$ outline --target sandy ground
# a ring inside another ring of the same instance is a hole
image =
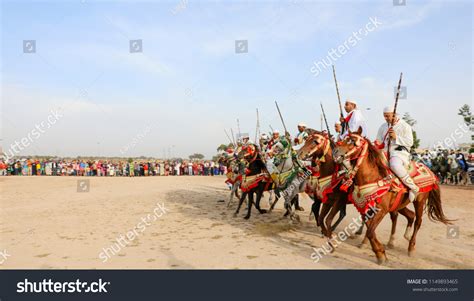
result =
[[[227,199],[228,195],[223,177],[158,177],[136,178],[87,178],[90,182],[89,192],[77,192],[77,180],[86,178],[64,177],[1,177],[0,182],[1,196],[0,231],[0,268],[8,269],[74,269],[326,269],[449,269],[474,268],[474,224],[472,216],[474,207],[473,189],[442,186],[442,193],[444,209],[448,217],[456,219],[455,225],[459,227],[459,238],[447,238],[447,229],[445,225],[429,221],[426,215],[417,240],[417,251],[415,257],[407,257],[408,242],[402,237],[406,223],[406,219],[400,215],[395,249],[386,250],[389,262],[382,266],[377,265],[370,247],[358,248],[361,238],[348,239],[337,248],[335,252],[324,256],[317,262],[312,259],[313,247],[322,247],[326,241],[321,236],[313,221],[308,220],[310,200],[304,195],[302,203],[306,211],[301,213],[301,224],[292,224],[282,217],[283,211],[281,202],[273,213],[261,215],[254,210],[250,221],[243,220],[244,209],[237,218],[232,217],[234,208],[228,210],[220,200]],[[389,236],[390,220],[387,216],[376,233],[385,244]],[[343,230],[357,214],[354,208],[350,205],[347,216],[338,229]],[[117,239],[135,228],[136,236],[128,240],[123,239],[119,250]],[[107,247],[111,257],[99,257]],[[164,203],[165,213],[157,209],[157,203]],[[268,207],[267,194],[262,202],[264,208]],[[111,254],[111,245],[116,246],[117,254]]]

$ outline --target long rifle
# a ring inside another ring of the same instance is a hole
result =
[[[257,120],[256,127],[255,138],[254,143],[257,143],[257,140],[259,128],[260,127],[259,120],[259,116],[258,107],[256,110]]]
[[[338,100],[339,107],[340,111],[340,117],[344,118],[343,114],[342,107],[339,90],[338,88],[338,84],[336,76],[335,69],[334,65],[332,65],[333,73],[333,75],[335,83]],[[341,123],[342,128],[341,133],[343,133],[344,132],[346,127],[346,123],[344,122]]]
[[[241,134],[240,127],[239,119],[237,117],[237,124],[238,136],[239,136],[238,140],[242,139],[241,138]]]
[[[394,107],[393,112],[393,116],[390,123],[389,122],[389,126],[388,130],[392,129],[394,125],[396,117],[396,113],[398,104],[399,96],[401,85],[402,77],[403,73],[400,73],[400,76],[398,84],[397,90]],[[390,161],[390,149],[391,139],[389,135],[389,138],[387,146],[387,156],[389,163]]]
[[[233,132],[233,131],[232,127],[230,130],[231,130],[232,137],[234,142],[235,148],[239,147],[238,146],[238,145],[235,141],[235,136]]]
[[[324,109],[322,103],[320,103],[322,111],[323,117],[325,122],[329,137],[333,137],[332,136],[330,132],[329,126],[327,121]]]
[[[228,134],[225,128],[224,131],[227,137],[230,141],[230,142],[234,147],[235,148],[234,142],[233,141]]]
[[[280,117],[282,123],[285,131],[285,136],[289,135],[289,132],[288,132],[284,121],[279,107],[277,101],[275,101],[276,106]],[[288,136],[287,138],[289,138]]]

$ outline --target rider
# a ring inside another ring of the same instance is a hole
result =
[[[409,199],[413,202],[416,198],[417,193],[419,192],[419,187],[414,183],[413,179],[409,176],[408,169],[410,162],[410,149],[413,144],[413,135],[411,126],[397,115],[395,117],[392,109],[388,107],[385,107],[383,115],[386,122],[381,125],[378,132],[375,144],[387,151],[388,149],[388,141],[391,140],[390,145],[390,159],[389,164],[391,169],[394,173],[409,189]],[[393,122],[393,127],[389,125]]]
[[[365,137],[367,136],[367,133],[365,120],[361,112],[357,107],[357,103],[355,100],[351,100],[347,99],[345,103],[344,108],[348,114],[345,118],[341,116],[340,118],[340,122],[346,125],[344,131],[341,135],[341,138],[345,138],[348,134],[348,129],[352,132],[357,132],[360,126],[362,129],[362,136]]]
[[[337,142],[341,140],[342,140],[341,135],[342,128],[341,123],[340,121],[336,121],[335,125],[334,126],[334,127],[336,134],[333,139],[334,139],[335,142]]]
[[[305,131],[307,126],[306,125],[305,123],[301,122],[300,122],[297,127],[298,129],[298,133],[294,139],[293,142],[293,146],[300,146],[304,143],[308,136],[308,133]]]

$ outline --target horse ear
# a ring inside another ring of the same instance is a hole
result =
[[[362,127],[360,125],[357,131],[357,134],[360,135],[361,135],[362,131]]]

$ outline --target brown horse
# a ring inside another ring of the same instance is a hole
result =
[[[345,209],[348,197],[347,192],[338,190],[338,185],[343,178],[338,176],[337,164],[333,161],[332,150],[335,146],[334,142],[330,139],[326,133],[317,131],[312,129],[307,129],[308,136],[304,144],[297,152],[298,157],[302,160],[306,160],[311,159],[311,167],[313,174],[307,184],[306,192],[311,195],[314,202],[311,208],[317,223],[321,228],[322,234],[329,238],[332,238],[332,232],[342,220],[345,215]],[[338,220],[332,226],[332,222],[337,212],[340,212]],[[322,208],[320,213],[321,203]]]
[[[366,236],[370,243],[380,265],[387,260],[384,247],[377,239],[375,231],[385,215],[390,212],[403,212],[409,203],[407,190],[393,174],[383,160],[383,155],[368,139],[361,136],[362,129],[360,128],[357,132],[351,133],[342,141],[338,143],[333,153],[335,160],[347,169],[348,173],[341,189],[351,189],[350,198],[358,210],[364,215],[367,228]],[[414,253],[417,233],[421,226],[424,207],[427,203],[428,218],[446,224],[450,223],[443,211],[440,196],[440,192],[437,178],[431,173],[429,177],[428,185],[421,189],[414,202],[416,216],[414,229],[409,243],[408,252],[409,256]]]
[[[348,199],[348,192],[339,189],[342,178],[338,170],[339,168],[332,155],[332,151],[335,147],[335,144],[325,132],[321,132],[311,129],[307,129],[308,137],[303,146],[299,149],[298,154],[299,158],[303,160],[311,158],[312,168],[315,172],[308,183],[307,192],[313,194],[312,198],[314,202],[312,206],[312,211],[316,219],[317,225],[321,227],[321,232],[328,238],[332,238],[333,232],[346,215],[346,207]],[[392,227],[390,239],[387,246],[391,248],[394,247],[394,241],[398,216],[398,212],[391,212]],[[414,221],[414,212],[407,208],[401,212],[407,219],[408,225],[404,236],[408,239],[408,232]],[[362,234],[363,229],[363,225],[354,233],[358,235]],[[340,212],[338,218],[333,225],[332,222],[337,212]],[[321,204],[324,205],[319,213]]]

